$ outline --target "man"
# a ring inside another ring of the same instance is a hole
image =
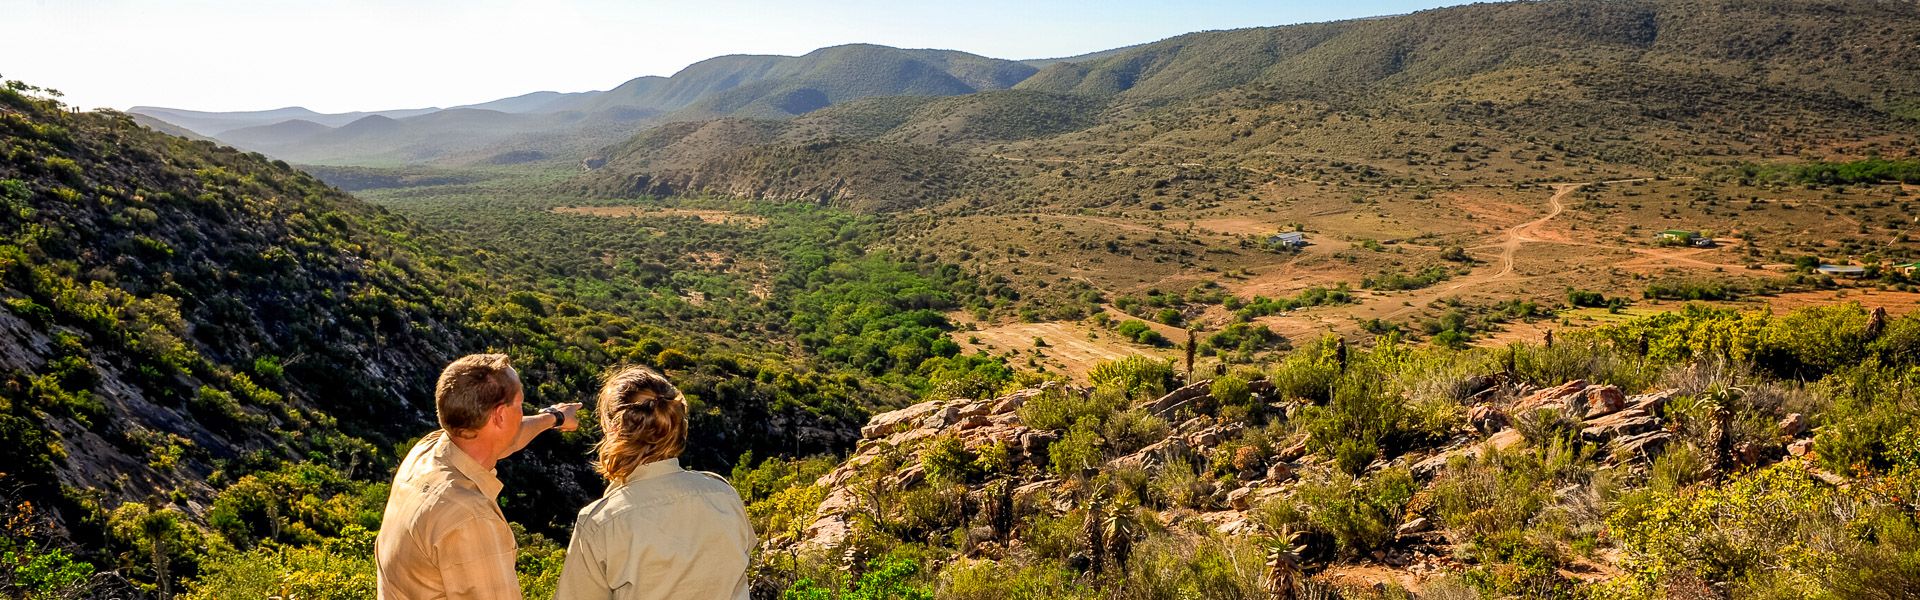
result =
[[[566,432],[576,429],[578,403],[557,404],[531,416],[523,415],[523,387],[504,354],[467,355],[451,363],[439,377],[435,392],[436,410],[441,428],[418,442],[397,470],[376,545],[379,600],[519,600],[522,596],[515,569],[516,543],[497,501],[502,485],[495,475],[495,463],[526,446],[538,433],[554,427]]]

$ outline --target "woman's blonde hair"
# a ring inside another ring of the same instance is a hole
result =
[[[611,481],[622,484],[638,466],[677,457],[682,453],[688,433],[686,403],[681,393],[658,372],[643,366],[628,366],[614,370],[604,381],[597,405],[603,437],[596,447],[598,458],[596,470]]]

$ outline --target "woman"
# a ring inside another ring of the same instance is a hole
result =
[[[603,498],[585,507],[579,514],[555,596],[556,600],[748,599],[747,567],[756,540],[738,493],[719,475],[682,470],[678,460],[687,438],[687,406],[680,392],[656,371],[638,366],[619,369],[605,381],[596,406],[604,436],[597,446],[597,470],[611,482]]]

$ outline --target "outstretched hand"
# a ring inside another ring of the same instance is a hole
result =
[[[555,429],[564,432],[577,430],[579,426],[579,421],[577,415],[577,411],[581,408],[582,404],[577,402],[557,404],[551,407],[559,410],[563,418],[561,423]]]

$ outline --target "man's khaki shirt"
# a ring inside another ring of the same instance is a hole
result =
[[[376,544],[379,600],[520,600],[522,596],[515,569],[516,541],[496,501],[503,486],[494,474],[452,443],[444,431],[435,431],[421,440],[402,463],[396,474]]]
[[[683,470],[676,458],[639,466],[623,485],[612,485],[601,498],[580,511],[557,590],[555,600],[624,600],[709,599],[746,600],[749,596],[747,570],[756,538],[738,493],[718,475]]]

